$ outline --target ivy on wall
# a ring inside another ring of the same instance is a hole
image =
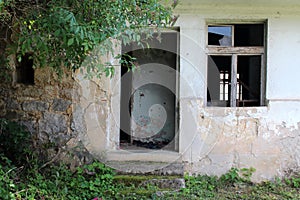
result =
[[[59,74],[63,73],[63,66],[71,70],[79,69],[83,61],[88,57],[93,59],[89,60],[89,64],[84,66],[88,76],[91,77],[95,76],[100,77],[104,72],[108,77],[114,73],[114,68],[108,63],[104,63],[99,60],[99,57],[109,54],[117,57],[121,55],[114,55],[114,44],[111,40],[116,39],[126,44],[134,40],[143,46],[143,34],[148,40],[153,34],[153,32],[161,28],[170,26],[176,18],[172,14],[172,10],[176,5],[178,1],[167,1],[163,4],[158,0],[54,0],[0,0],[0,27],[1,39],[0,43],[6,43],[5,56],[16,55],[18,61],[21,61],[23,55],[30,53],[31,57],[34,61],[34,67],[43,67],[47,66],[52,68]],[[97,57],[93,56],[93,50],[97,47]]]

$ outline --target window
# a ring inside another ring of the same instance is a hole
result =
[[[265,105],[265,66],[264,62],[265,30],[264,23],[260,23],[256,24],[234,24],[208,25],[208,30],[207,53],[208,57],[207,76],[207,106],[232,107],[240,107],[261,106]]]
[[[21,57],[21,61],[17,63],[16,68],[16,82],[28,85],[34,85],[34,77],[33,60],[31,54],[25,54],[25,55]]]

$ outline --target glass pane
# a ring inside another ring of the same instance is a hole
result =
[[[234,35],[234,46],[264,46],[264,24],[237,24],[236,26],[235,24]]]
[[[230,26],[208,26],[208,45],[225,46],[232,46],[232,27]]]
[[[230,106],[230,94],[231,88],[230,84],[231,80],[231,56],[209,56],[208,58],[207,91],[207,106],[213,106],[226,107]]]

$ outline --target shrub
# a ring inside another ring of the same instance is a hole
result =
[[[32,157],[34,153],[32,150],[32,140],[31,135],[24,127],[20,125],[16,122],[10,121],[4,119],[0,119],[0,151],[1,153],[15,164],[18,165],[23,165],[27,163],[28,163],[29,157]]]
[[[15,191],[16,187],[13,180],[12,176],[13,172],[14,169],[9,170],[7,171],[1,164],[0,167],[0,198],[4,200],[8,200],[16,198],[15,197]]]
[[[113,170],[107,167],[103,164],[99,162],[95,162],[79,167],[75,171],[71,171],[68,166],[61,164],[56,165],[52,163],[46,167],[40,168],[42,161],[38,159],[37,154],[34,153],[32,146],[32,139],[29,133],[24,128],[15,122],[11,122],[0,118],[0,199],[52,199],[92,199],[96,197],[101,197],[114,194],[115,190],[113,184],[113,178],[114,174]]]

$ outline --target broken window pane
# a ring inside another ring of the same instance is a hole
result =
[[[242,46],[240,47],[247,46],[263,46],[264,44],[264,25],[262,24],[236,24],[238,25],[234,25],[234,46]]]
[[[208,45],[225,46],[232,46],[232,26],[208,26]]]
[[[263,49],[265,37],[265,32],[264,23],[256,24],[235,24],[213,25],[208,26],[208,44],[218,46],[208,48],[208,54],[213,55],[208,58],[208,77],[207,106],[230,106],[234,107],[239,106],[262,106],[265,93],[264,88],[264,70],[262,70]]]
[[[209,56],[208,59],[208,76],[207,101],[207,105],[210,106],[219,106],[223,107],[230,106],[230,95],[231,85],[230,87],[231,79],[231,56]]]
[[[238,56],[237,75],[238,73],[237,80],[237,106],[259,106],[260,104],[260,98],[261,90],[260,92],[261,78],[261,57],[262,56],[259,55],[255,56]]]

